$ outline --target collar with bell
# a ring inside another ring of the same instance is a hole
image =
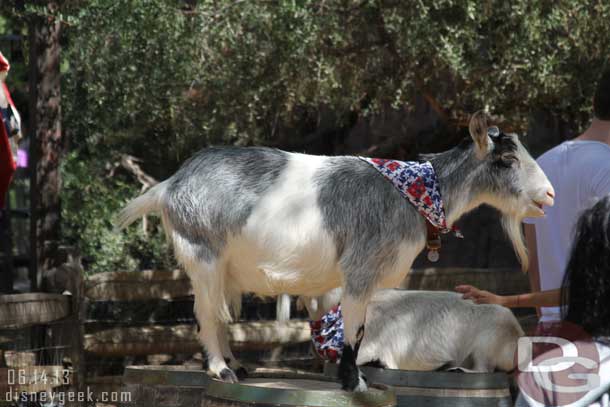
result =
[[[442,245],[441,240],[441,232],[438,227],[435,226],[426,218],[427,236],[426,247],[428,251],[427,257],[430,262],[437,262],[440,257],[439,251],[440,251]],[[452,226],[451,230],[457,238],[463,238],[463,235],[460,231],[456,226]]]

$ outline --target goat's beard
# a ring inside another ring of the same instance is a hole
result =
[[[501,221],[504,229],[512,244],[521,264],[522,271],[527,272],[529,261],[528,253],[525,244],[521,224],[522,219],[516,216],[504,215]]]

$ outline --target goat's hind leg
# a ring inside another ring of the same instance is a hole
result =
[[[196,233],[190,230],[180,232],[173,227],[168,212],[164,211],[162,219],[167,236],[171,238],[177,260],[182,264],[189,277],[193,288],[194,300],[194,311],[198,324],[197,335],[207,354],[208,368],[212,374],[224,381],[235,383],[239,381],[235,373],[228,367],[223,354],[219,333],[231,319],[224,281],[226,269],[226,264],[219,260],[218,251],[204,243],[198,241],[191,236]]]
[[[231,319],[229,314],[223,287],[223,270],[215,264],[201,261],[184,263],[193,286],[194,300],[194,311],[199,325],[198,338],[206,350],[208,361],[208,367],[212,374],[224,381],[234,383],[238,382],[238,377],[228,366],[223,355],[223,349],[219,340],[220,332]]]
[[[244,379],[248,376],[248,372],[234,356],[231,350],[228,337],[228,324],[223,324],[219,327],[218,334],[218,338],[222,354],[227,364],[235,373],[240,380]],[[241,293],[235,292],[227,292],[224,297],[230,299],[232,313],[235,319],[239,318],[241,307]]]
[[[200,328],[198,334],[198,338],[206,350],[208,361],[208,367],[212,374],[224,381],[234,383],[238,382],[238,376],[228,367],[223,355],[222,348],[219,339],[219,333],[225,328],[223,322],[218,320],[213,310],[206,306],[207,301],[202,301],[197,299],[198,295],[195,293],[195,312]]]

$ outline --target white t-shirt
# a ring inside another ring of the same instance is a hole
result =
[[[561,287],[569,255],[576,223],[583,210],[589,208],[600,198],[610,193],[610,145],[601,142],[573,140],[562,143],[540,156],[537,161],[553,186],[556,194],[554,207],[545,207],[546,216],[542,218],[525,219],[524,222],[534,224],[536,228],[536,234],[541,290],[553,290]],[[559,320],[560,316],[560,307],[546,307],[541,309],[542,313],[541,321]]]
[[[544,354],[535,362],[534,372],[522,379],[528,383],[519,382],[520,387],[522,385],[527,389],[533,386],[541,389],[545,402],[543,403],[534,399],[527,394],[527,390],[522,387],[514,407],[537,407],[562,405],[562,407],[580,407],[584,406],[597,407],[604,407],[610,405],[610,347],[599,342],[595,344],[599,357],[598,383],[591,382],[592,389],[590,390],[577,401],[569,404],[561,403],[562,398],[560,386],[562,386],[561,379],[557,379],[554,372],[547,372],[546,370],[549,366],[540,367],[540,360],[548,360]],[[561,369],[557,365],[557,371],[563,371],[568,369],[573,372],[575,379],[580,371],[577,364],[575,363],[566,369]],[[548,388],[544,389],[541,385],[544,381],[548,382]],[[583,381],[576,384],[579,386],[588,382]],[[566,362],[556,361],[557,364]],[[578,348],[579,342],[574,344]]]

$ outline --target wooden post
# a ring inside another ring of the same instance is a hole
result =
[[[285,322],[290,320],[290,313],[291,297],[286,294],[282,294],[276,297],[276,320],[279,322]],[[279,360],[281,356],[283,350],[283,346],[279,345],[281,346],[274,347],[271,353],[271,360],[274,361]]]
[[[290,320],[290,315],[291,297],[286,294],[282,294],[276,297],[276,320],[280,322],[284,322]]]
[[[76,281],[74,286],[75,288],[72,294],[71,315],[71,319],[67,325],[71,338],[70,358],[72,366],[71,389],[76,392],[82,392],[86,390],[85,375],[84,336],[84,327],[86,312],[85,281],[85,276],[83,268],[79,266],[79,273],[73,277]],[[80,266],[81,262],[80,255],[73,252],[71,262]]]
[[[70,381],[68,391],[86,394],[84,344],[84,323],[86,311],[85,290],[85,274],[81,264],[81,258],[77,248],[64,246],[59,248],[58,257],[63,260],[63,265],[45,274],[44,287],[52,292],[65,294],[69,293],[69,315],[59,323],[51,326],[57,344],[69,346],[61,356],[69,358],[71,370],[69,375]],[[69,405],[83,405],[75,402]]]
[[[31,16],[29,21],[30,63],[30,123],[29,127],[32,169],[31,174],[31,239],[32,261],[30,276],[32,291],[39,288],[41,280],[41,271],[57,266],[56,253],[60,227],[60,213],[59,198],[60,182],[59,163],[63,148],[61,125],[60,92],[60,21],[52,15],[59,7],[58,1],[47,1],[46,6],[49,16]]]
[[[7,203],[6,209],[0,217],[0,293],[11,293],[13,290],[13,275],[14,271],[12,247],[12,233],[10,217],[10,211],[7,209],[11,206]],[[4,210],[0,207],[0,211]]]
[[[55,260],[57,243],[59,238],[60,217],[59,198],[59,162],[62,149],[60,97],[60,22],[53,15],[59,8],[58,0],[42,3],[49,15],[28,15],[30,114],[29,127],[31,168],[30,189],[31,213],[30,224],[30,248],[31,252],[30,277],[31,291],[37,291],[41,284],[41,272],[58,265]],[[32,327],[31,347],[43,348],[46,340],[46,327]]]

